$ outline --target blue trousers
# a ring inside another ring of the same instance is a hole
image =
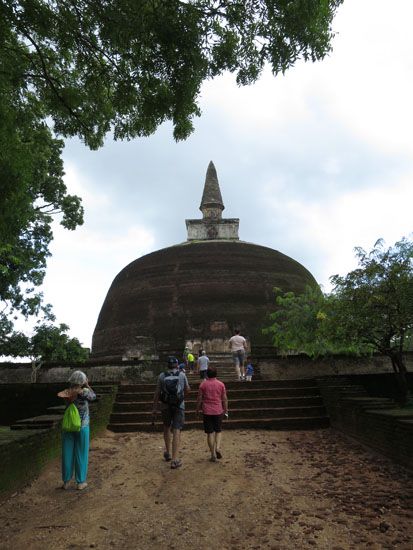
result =
[[[62,476],[63,482],[67,482],[71,480],[74,471],[77,484],[86,482],[88,466],[89,440],[89,426],[85,426],[78,432],[62,432]]]

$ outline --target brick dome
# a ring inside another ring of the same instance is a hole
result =
[[[234,328],[239,328],[242,334],[250,339],[253,347],[268,344],[267,338],[262,335],[261,330],[267,323],[268,313],[274,309],[274,287],[279,287],[284,291],[301,292],[307,284],[317,284],[311,273],[295,260],[273,249],[237,240],[205,240],[188,242],[160,250],[137,259],[124,268],[115,278],[109,290],[101,310],[93,336],[92,355],[97,357],[125,355],[141,337],[153,339],[158,351],[181,350],[187,341],[227,341]]]

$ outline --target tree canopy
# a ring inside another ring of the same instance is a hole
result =
[[[192,130],[192,117],[200,114],[197,102],[202,82],[226,71],[235,72],[239,85],[252,83],[258,78],[265,64],[269,63],[275,75],[288,69],[299,59],[316,61],[323,58],[331,50],[332,20],[342,0],[234,0],[230,1],[212,0],[3,0],[0,9],[0,40],[1,78],[19,93],[21,100],[32,95],[46,116],[52,117],[56,133],[65,136],[79,135],[91,147],[100,146],[107,131],[112,130],[116,139],[150,135],[165,120],[173,121],[175,139],[185,139]]]
[[[77,338],[71,338],[68,334],[69,326],[62,324],[56,326],[48,322],[38,322],[31,337],[21,332],[13,331],[11,327],[6,327],[7,323],[0,324],[0,355],[5,355],[15,357],[29,357],[31,360],[32,372],[31,381],[36,383],[38,371],[44,362],[84,362],[89,356],[89,349],[83,347]]]
[[[413,243],[405,238],[386,249],[382,240],[377,241],[370,253],[360,248],[355,249],[360,267],[343,276],[335,275],[331,277],[333,288],[330,294],[323,294],[314,289],[309,288],[302,295],[296,296],[292,293],[276,296],[277,310],[271,315],[273,324],[265,330],[273,336],[273,342],[280,352],[303,352],[313,356],[334,352],[359,353],[378,352],[389,357],[400,384],[400,389],[403,395],[407,390],[404,351],[411,346],[413,335]]]
[[[30,357],[32,364],[32,382],[36,382],[37,372],[44,362],[84,362],[89,356],[89,350],[83,347],[77,338],[71,338],[68,334],[69,327],[63,323],[57,326],[50,323],[44,322],[38,324],[35,328],[33,335],[29,337],[21,332],[13,331],[12,333],[6,332],[6,339],[1,332],[1,323],[0,326],[0,354],[7,355],[14,357]]]
[[[287,354],[304,353],[313,358],[330,354],[347,354],[369,352],[372,348],[368,345],[363,345],[359,342],[354,342],[341,337],[340,328],[336,322],[332,325],[332,319],[337,320],[332,314],[335,304],[334,296],[323,293],[318,287],[307,286],[303,293],[297,295],[293,292],[284,293],[278,288],[274,289],[276,309],[270,315],[271,325],[263,330],[265,334],[271,334],[273,345],[280,354]]]

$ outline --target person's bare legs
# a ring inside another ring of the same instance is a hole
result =
[[[240,352],[239,357],[240,368],[241,374],[241,379],[245,380],[245,354],[242,352]]]
[[[171,437],[172,439],[171,429],[169,425],[164,425],[164,437],[165,447],[165,451],[169,456],[171,453]]]
[[[209,449],[211,453],[211,460],[216,460],[215,447],[216,447],[215,442],[215,433],[208,433],[207,436],[207,441]]]
[[[245,379],[245,370],[244,361],[242,361],[240,367],[241,377]]]
[[[219,452],[221,455],[220,451],[222,438],[222,432],[216,432],[215,435],[215,454],[217,454]]]
[[[174,461],[178,461],[178,457],[180,445],[180,440],[181,430],[179,429],[173,429],[172,432],[172,460]]]

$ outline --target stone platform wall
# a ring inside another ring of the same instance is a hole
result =
[[[281,357],[277,356],[269,357],[258,357],[258,362],[262,378],[268,380],[287,379],[310,378],[327,376],[389,373],[393,372],[390,359],[384,356],[374,355],[370,357],[357,357],[333,356],[311,360],[308,356],[300,355]],[[413,372],[413,352],[407,352],[406,357],[408,370]]]
[[[356,439],[361,443],[387,456],[403,466],[413,470],[413,405],[403,408],[396,407],[391,398],[370,396],[365,388],[373,389],[369,383],[368,377],[361,376],[353,379],[347,377],[327,378],[318,380],[324,402],[329,414],[331,426]],[[383,394],[388,375],[378,375],[375,385]],[[413,373],[409,378],[410,389],[413,390]]]
[[[62,400],[57,397],[57,393],[63,389],[61,384],[30,384],[24,383],[20,384],[15,383],[11,384],[0,384],[0,425],[7,426],[20,419],[45,414],[48,407],[62,405]]]
[[[82,364],[70,364],[66,365],[52,364],[48,364],[41,367],[37,373],[37,379],[36,383],[66,383],[72,371],[79,369],[86,373],[92,386],[95,383],[119,383],[123,382],[132,383],[142,381],[150,382],[155,380],[158,375],[165,367],[165,362],[155,361],[150,360],[144,361],[137,360],[131,361],[123,361],[119,358],[105,363],[101,363],[94,361],[86,362]],[[0,384],[30,384],[32,371],[30,364],[24,363],[0,363]]]
[[[313,360],[303,355],[282,357],[255,354],[252,350],[253,364],[259,366],[260,372],[263,379],[272,380],[297,379],[341,375],[392,373],[392,367],[389,359],[383,356],[361,357],[332,356],[327,358]],[[59,383],[66,382],[72,371],[79,368],[86,373],[91,383],[121,383],[154,382],[159,374],[166,368],[166,353],[162,360],[134,360],[124,361],[119,357],[108,358],[107,360],[91,360],[79,365],[46,364],[38,371],[37,382],[44,383]],[[0,363],[0,384],[25,383],[31,383],[31,368],[29,363]],[[408,371],[413,371],[413,351],[406,354]],[[180,357],[178,353],[172,354]]]

